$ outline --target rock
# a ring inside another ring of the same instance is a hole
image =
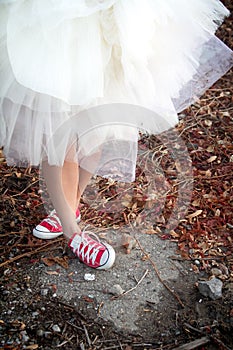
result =
[[[41,295],[43,296],[47,296],[48,294],[48,289],[41,289]]]
[[[44,333],[45,332],[41,329],[38,329],[37,332],[37,336],[39,337],[43,337]]]
[[[134,237],[129,234],[126,234],[126,233],[122,235],[121,240],[121,245],[126,249],[126,253],[129,254],[130,254],[131,250],[136,247],[137,243]]]
[[[200,261],[198,260],[196,260],[194,261],[195,265],[200,266]]]
[[[22,331],[21,333],[20,331],[21,335],[22,339],[21,337],[23,343],[24,343],[28,342],[30,338],[28,337],[30,336],[28,336],[26,331]]]
[[[95,274],[87,273],[84,275],[84,280],[87,281],[94,281],[95,279]]]
[[[53,325],[52,330],[55,332],[61,332],[61,330],[59,326],[57,325]]]
[[[203,295],[207,297],[209,297],[213,300],[215,300],[222,297],[222,289],[223,285],[222,281],[215,277],[208,281],[200,281],[198,282],[198,286],[199,292]]]
[[[118,284],[113,285],[110,289],[109,292],[109,293],[115,295],[113,296],[118,296],[124,293],[124,291],[120,285]]]
[[[212,268],[211,271],[212,275],[217,276],[218,276],[222,275],[222,271],[220,269],[216,268]]]
[[[44,336],[47,340],[48,339],[52,337],[52,332],[47,331],[45,333],[44,331]]]

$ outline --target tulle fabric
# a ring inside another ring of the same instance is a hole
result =
[[[231,50],[213,35],[229,11],[217,0],[143,0],[58,0],[6,0],[0,4],[0,119],[1,125],[0,140],[9,163],[16,163],[38,165],[43,157],[47,157],[51,165],[61,165],[65,159],[78,161],[87,170],[104,175],[112,172],[111,154],[121,176],[132,180],[135,169],[138,133],[141,123],[149,115],[147,125],[141,128],[151,133],[157,133],[175,125],[178,120],[177,114],[193,102],[231,67],[233,59]],[[84,121],[83,111],[103,105],[116,103],[136,105],[154,112],[154,119],[144,110],[124,125],[123,121],[116,126],[109,115],[109,126],[98,127],[98,115],[93,129],[87,122],[87,132],[76,134],[66,126],[72,118],[78,124]],[[60,136],[60,147],[56,146],[56,141],[52,138],[57,132]],[[108,170],[106,164],[110,164]]]

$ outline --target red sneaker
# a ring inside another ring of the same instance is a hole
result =
[[[79,236],[76,232],[70,240],[68,245],[79,259],[83,263],[88,266],[95,269],[107,269],[111,268],[115,260],[115,252],[112,246],[108,244],[97,241],[88,236],[86,233],[82,232]]]
[[[41,221],[41,223],[36,226],[33,230],[33,235],[38,238],[43,239],[52,239],[57,237],[63,234],[63,228],[62,228],[60,220],[55,211],[54,209],[45,219]],[[77,209],[76,214],[76,218],[77,224],[81,219],[81,215],[79,209]]]

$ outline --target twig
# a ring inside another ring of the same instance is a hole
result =
[[[184,326],[189,329],[193,331],[203,335],[203,332],[200,330],[199,330],[196,328],[192,326],[187,323],[184,323]]]
[[[231,350],[231,348],[230,348],[224,344],[221,340],[216,338],[217,337],[211,336],[211,339],[213,339],[213,341],[217,343],[221,348],[221,349],[226,350]]]
[[[164,286],[177,300],[182,307],[183,309],[185,306],[178,295],[173,291],[172,290],[165,282],[161,277],[157,267],[155,263],[146,252],[137,238],[135,238],[139,246],[139,247],[144,254],[148,259],[152,265],[156,273],[159,280]]]
[[[59,304],[64,306],[76,312],[82,319],[86,321],[86,317],[74,307],[59,300],[57,300],[55,301],[59,303]],[[69,324],[72,326],[73,326],[77,328],[77,326],[76,326],[71,323],[67,322]],[[52,299],[50,299],[51,302],[56,302]]]
[[[93,346],[92,345],[92,342],[91,341],[86,327],[82,321],[81,322],[81,323],[83,327],[85,334],[89,347]]]
[[[30,184],[23,190],[21,192],[11,196],[12,197],[17,197],[24,193],[26,190],[38,182],[40,180],[36,180]]]
[[[57,348],[59,348],[68,343],[69,341],[69,344],[74,337],[74,335],[72,335],[72,336],[58,345],[57,344]]]
[[[111,300],[114,300],[119,298],[131,292],[137,288],[138,286],[143,280],[146,276],[148,273],[149,271],[148,268],[140,279],[141,280],[137,281],[137,285],[133,287],[119,295],[115,296],[112,297]]]
[[[83,328],[77,326],[73,324],[68,321],[66,321],[67,324],[75,328],[76,329],[83,331]]]
[[[28,257],[37,253],[41,251],[43,251],[43,249],[48,247],[63,240],[63,238],[61,238],[55,241],[51,242],[50,242],[30,252],[27,252],[16,256],[0,264],[0,268],[4,266],[20,259],[24,257]]]
[[[210,342],[210,339],[208,337],[204,337],[199,339],[198,339],[189,343],[182,345],[173,349],[174,350],[192,350],[197,348]]]
[[[210,338],[210,340],[212,340],[217,343],[217,344],[221,346],[222,349],[227,350],[232,350],[224,344],[221,340],[216,338],[216,337],[211,335]],[[204,332],[192,326],[187,323],[184,323],[184,326],[193,331],[203,335],[204,333]]]

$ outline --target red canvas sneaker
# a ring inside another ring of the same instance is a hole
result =
[[[63,229],[61,225],[61,222],[54,209],[52,212],[33,229],[33,235],[38,238],[43,239],[52,239],[57,237],[63,234]],[[77,209],[76,214],[76,218],[77,224],[81,219],[81,215],[79,209]]]
[[[75,233],[70,240],[68,245],[79,259],[83,263],[88,266],[95,269],[110,269],[115,261],[115,252],[112,246],[106,243],[101,242],[93,239],[86,233],[83,232],[80,234]]]

